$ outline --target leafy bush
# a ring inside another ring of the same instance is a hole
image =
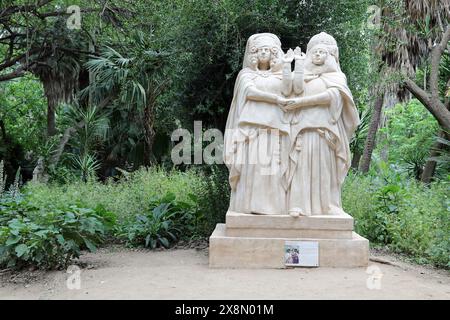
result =
[[[62,207],[52,207],[38,208],[29,203],[26,198],[20,197],[0,197],[0,265],[9,268],[20,268],[30,265],[40,268],[47,269],[61,268],[67,266],[73,258],[79,257],[81,249],[95,251],[98,244],[102,243],[107,232],[114,226],[114,216],[100,207],[96,209],[88,209],[73,205]]]
[[[406,253],[416,258],[420,262],[432,262],[437,265],[450,267],[450,224],[449,220],[450,214],[450,200],[448,196],[449,182],[440,182],[432,185],[428,188],[416,183],[411,183],[407,187],[403,187],[403,194],[401,202],[399,202],[398,212],[395,218],[390,222],[389,229],[392,239],[390,247],[396,251]]]
[[[176,241],[181,237],[194,234],[201,219],[193,205],[182,201],[176,201],[176,196],[171,193],[160,199],[151,199],[148,211],[144,214],[139,214],[124,223],[119,234],[119,238],[124,238],[129,246],[142,246],[154,248],[161,246],[168,248],[172,242]]]
[[[397,165],[411,176],[420,179],[423,167],[429,156],[429,151],[434,141],[434,137],[437,132],[439,127],[437,122],[434,118],[417,99],[413,99],[407,103],[400,103],[391,108],[384,110],[387,120],[385,126],[380,129],[380,140],[378,144],[377,153],[382,152],[381,149],[388,154],[389,162]]]
[[[107,210],[116,214],[120,224],[133,220],[138,215],[149,212],[149,199],[161,199],[166,195],[173,194],[178,203],[185,203],[195,207],[196,215],[195,230],[187,231],[185,234],[209,236],[217,223],[224,222],[229,200],[228,172],[225,166],[211,166],[208,171],[203,171],[191,169],[184,172],[173,170],[169,171],[158,168],[142,168],[132,173],[127,173],[117,182],[110,180],[104,183],[94,181],[82,182],[77,180],[66,184],[45,184],[28,183],[23,191],[31,203],[37,207],[45,207],[51,204],[62,206],[68,203],[77,203],[87,208],[95,208],[99,204]]]
[[[24,188],[26,201],[21,203],[16,211],[28,218],[30,212],[39,212],[51,215],[54,210],[48,208],[67,208],[57,211],[60,216],[68,212],[68,204],[76,205],[75,208],[91,208],[95,214],[101,217],[107,232],[124,241],[130,246],[167,247],[179,240],[197,236],[209,236],[217,223],[224,222],[229,200],[228,172],[224,166],[210,166],[204,170],[166,171],[159,168],[143,169],[127,175],[117,182],[110,181],[105,183],[90,181],[83,183],[76,181],[66,185],[50,184],[29,184]],[[425,186],[411,178],[403,171],[394,171],[395,167],[379,162],[378,167],[374,165],[369,175],[350,173],[344,184],[343,193],[343,207],[355,220],[355,230],[370,240],[372,245],[380,245],[387,246],[395,251],[409,254],[420,262],[427,262],[444,267],[450,267],[450,223],[449,219],[450,203],[448,192],[450,180],[443,180]],[[7,216],[12,210],[2,210],[1,226],[5,226],[5,221],[10,221],[17,215]]]
[[[230,189],[228,181],[228,170],[225,165],[220,166],[216,165],[212,166],[209,166],[208,171],[202,173],[204,178],[203,177],[201,185],[197,191],[198,201],[197,201],[199,209],[205,216],[205,222],[201,231],[202,234],[209,236],[215,228],[217,223],[221,223],[225,222],[225,216],[229,206],[230,194]]]
[[[23,190],[30,202],[37,207],[45,207],[51,204],[58,206],[63,206],[69,203],[79,203],[84,207],[91,208],[95,208],[99,205],[103,206],[106,210],[116,214],[119,221],[144,212],[147,212],[150,198],[160,198],[167,194],[171,193],[175,195],[178,201],[194,204],[189,194],[196,194],[198,189],[202,186],[202,181],[203,177],[198,175],[192,171],[183,172],[177,171],[166,171],[159,168],[155,167],[153,168],[143,168],[131,173],[127,173],[118,181],[109,180],[104,183],[91,180],[85,183],[81,181],[76,180],[70,183],[62,184],[46,184],[28,183]]]
[[[435,182],[426,186],[391,169],[382,164],[378,172],[371,175],[349,174],[344,185],[343,194],[343,207],[355,220],[355,230],[370,240],[372,245],[381,245],[386,246],[396,252],[408,254],[420,263],[432,263],[441,267],[450,268],[450,201],[448,193],[450,180]]]

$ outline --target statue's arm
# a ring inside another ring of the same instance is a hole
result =
[[[331,101],[331,97],[328,91],[328,90],[321,93],[309,96],[302,97],[293,99],[289,101],[288,102],[287,106],[284,107],[285,110],[294,110],[299,109],[303,107],[314,106],[327,106],[329,105]]]
[[[304,75],[303,62],[299,62],[297,59],[295,62],[295,66],[293,74],[293,86],[295,94],[298,95],[302,94],[304,90]]]
[[[291,64],[290,62],[288,63],[283,63],[282,80],[282,90],[283,95],[287,97],[290,96],[292,91],[293,85],[292,73],[291,68]]]
[[[247,99],[250,100],[277,104],[279,103],[279,99],[280,97],[278,95],[263,91],[258,89],[254,86],[253,86],[248,89]]]
[[[282,72],[282,87],[281,91],[284,96],[286,97],[290,96],[292,91],[293,85],[293,81],[291,68],[291,64],[294,58],[294,51],[291,49],[289,49],[282,59],[283,63]]]
[[[296,95],[300,95],[304,90],[304,68],[305,54],[301,52],[301,50],[298,46],[294,51],[295,64],[294,68],[293,79],[293,88]]]

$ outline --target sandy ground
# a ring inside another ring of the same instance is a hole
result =
[[[43,272],[39,271],[15,273],[4,272],[0,276],[0,299],[450,299],[450,272],[442,270],[437,270],[404,262],[390,255],[372,254],[369,267],[381,270],[380,289],[368,289],[367,280],[370,276],[365,268],[332,268],[260,269],[208,269],[208,256],[207,249],[182,249],[162,251],[130,250],[119,247],[105,248],[94,254],[84,254],[77,263],[82,267],[80,275],[80,289],[68,290],[67,285],[68,277],[75,276],[62,271]]]

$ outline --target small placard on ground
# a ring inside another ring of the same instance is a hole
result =
[[[319,267],[319,243],[316,241],[285,241],[284,252],[284,260],[285,266],[310,267]]]

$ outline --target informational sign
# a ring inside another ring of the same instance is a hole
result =
[[[285,266],[304,267],[319,267],[319,243],[316,241],[285,241],[284,256]]]

